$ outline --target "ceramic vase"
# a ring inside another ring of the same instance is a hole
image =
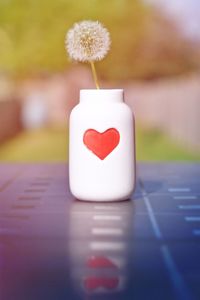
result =
[[[79,104],[74,107],[70,114],[69,129],[69,184],[71,193],[79,200],[88,201],[118,201],[130,198],[135,186],[135,158],[134,117],[132,112],[128,105],[124,102],[124,93],[122,89],[89,89],[87,90],[80,90],[80,97]]]

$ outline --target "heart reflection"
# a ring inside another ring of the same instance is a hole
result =
[[[131,248],[130,238],[133,233],[133,227],[132,223],[133,215],[133,202],[129,201],[114,203],[87,203],[74,200],[70,212],[70,263],[70,274],[74,291],[82,295],[87,294],[96,294],[100,295],[111,294],[126,293],[130,277],[129,274],[129,265],[132,253]]]

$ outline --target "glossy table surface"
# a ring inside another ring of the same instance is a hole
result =
[[[137,165],[137,188],[129,201],[110,203],[92,203],[78,201],[71,196],[68,186],[67,165],[63,164],[40,164],[36,165],[18,164],[0,164],[0,300],[25,300],[104,299],[140,299],[168,300],[179,299],[200,299],[200,164],[143,163]]]

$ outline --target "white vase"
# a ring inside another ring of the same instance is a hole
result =
[[[92,201],[116,201],[125,200],[129,198],[133,192],[135,185],[135,159],[134,126],[134,119],[132,111],[124,102],[122,89],[89,89],[80,91],[80,103],[74,107],[70,115],[69,129],[69,184],[71,193],[79,200]]]

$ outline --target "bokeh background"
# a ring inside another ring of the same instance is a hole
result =
[[[200,160],[200,10],[200,0],[51,0],[0,0],[0,161],[66,161],[68,156],[68,123],[70,111],[78,102],[80,88],[94,88],[91,72],[88,65],[73,62],[68,59],[64,47],[65,32],[76,22],[82,20],[100,20],[110,31],[112,42],[111,50],[105,60],[96,64],[97,70],[102,88],[124,88],[126,101],[134,111],[136,122],[137,160]]]

